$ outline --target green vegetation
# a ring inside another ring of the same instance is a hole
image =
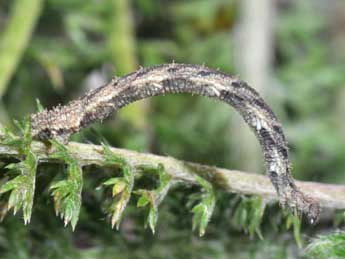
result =
[[[24,223],[26,224],[30,222],[34,197],[36,177],[36,173],[38,160],[34,153],[31,150],[30,145],[32,140],[30,123],[28,119],[26,119],[22,126],[18,121],[16,126],[21,130],[22,137],[17,137],[7,129],[4,129],[4,138],[1,142],[10,146],[13,146],[17,148],[19,153],[23,160],[16,163],[9,163],[5,168],[9,170],[7,174],[12,175],[18,173],[20,174],[0,186],[0,194],[2,194],[10,191],[7,205],[4,209],[2,217],[6,214],[8,210],[13,209],[14,215],[22,208],[23,212]]]
[[[235,113],[225,105],[201,98],[186,95],[155,97],[143,106],[127,110],[74,136],[74,141],[103,143],[104,165],[85,166],[60,143],[54,142],[51,157],[58,161],[54,164],[39,160],[30,150],[31,137],[29,123],[11,123],[35,111],[37,98],[45,108],[64,103],[110,80],[114,73],[121,75],[141,66],[172,62],[204,64],[232,74],[238,74],[238,65],[235,61],[236,30],[240,17],[240,1],[228,0],[159,1],[149,0],[117,1],[50,0],[42,1],[17,0],[0,2],[0,91],[0,123],[10,128],[1,128],[0,141],[16,148],[19,158],[1,157],[0,212],[0,258],[300,258],[344,258],[343,214],[326,213],[319,224],[313,227],[294,217],[284,214],[277,206],[261,198],[225,193],[198,176],[198,185],[193,186],[171,179],[163,166],[135,169],[123,158],[114,155],[108,147],[113,146],[167,155],[183,160],[235,169],[246,160],[237,156],[232,135]],[[345,141],[344,137],[345,81],[345,56],[343,23],[345,6],[341,1],[319,4],[309,1],[281,1],[276,7],[272,72],[268,100],[284,126],[289,143],[294,176],[299,179],[341,184],[345,182]],[[54,214],[55,206],[55,213],[63,218],[63,223]],[[10,209],[16,216],[6,215]],[[73,228],[64,228],[69,222]]]
[[[340,231],[327,235],[321,235],[311,242],[306,249],[306,251],[305,255],[310,258],[344,258],[345,256],[345,236],[344,232]]]

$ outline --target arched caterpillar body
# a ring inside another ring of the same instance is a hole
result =
[[[88,93],[84,96],[64,106],[58,106],[51,110],[46,110],[31,116],[32,133],[35,138],[43,140],[51,138],[56,138],[67,144],[70,135],[98,120],[102,120],[112,113],[129,104],[144,98],[171,93],[189,93],[204,96],[222,101],[229,104],[237,110],[256,135],[263,151],[269,177],[277,192],[281,206],[287,205],[292,212],[305,213],[312,224],[317,220],[320,210],[318,203],[305,195],[298,189],[292,177],[288,155],[288,149],[282,127],[274,113],[255,90],[242,81],[225,73],[202,66],[173,63],[142,69],[120,78],[114,78],[111,82]]]

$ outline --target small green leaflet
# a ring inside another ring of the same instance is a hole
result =
[[[74,230],[78,220],[80,212],[81,206],[81,195],[83,182],[82,171],[81,167],[78,162],[68,151],[66,147],[62,144],[55,140],[52,140],[53,147],[57,150],[50,156],[53,158],[59,159],[63,161],[68,165],[67,170],[67,179],[59,181],[54,183],[50,186],[51,194],[54,200],[56,214],[61,216],[64,221],[65,226],[70,222],[73,230]]]
[[[3,129],[2,133],[4,133],[4,140],[2,143],[15,147],[23,158],[21,162],[17,163],[13,163],[6,166],[9,170],[9,174],[20,174],[15,177],[4,184],[0,188],[0,195],[7,192],[10,192],[10,194],[7,206],[7,210],[13,209],[15,215],[22,207],[24,222],[26,224],[30,222],[32,211],[35,188],[36,174],[38,159],[31,150],[31,143],[32,141],[30,121],[27,119],[20,123],[16,121],[15,123],[21,134],[19,138],[8,129]]]
[[[137,203],[137,207],[144,207],[149,206],[149,210],[146,222],[145,223],[145,227],[149,226],[153,234],[155,233],[155,229],[158,219],[158,207],[164,199],[168,192],[172,184],[171,176],[166,173],[162,164],[159,164],[157,168],[153,171],[158,172],[159,178],[159,183],[157,188],[153,190],[139,190],[134,192],[140,196]]]
[[[197,175],[195,175],[196,179],[199,184],[204,190],[202,194],[201,200],[197,205],[193,207],[192,211],[194,215],[193,216],[193,230],[195,230],[198,226],[199,228],[199,235],[202,236],[205,234],[206,228],[209,222],[214,210],[216,200],[215,198],[215,194],[212,185],[207,181],[201,177]]]
[[[237,228],[242,229],[246,232],[249,232],[250,237],[253,238],[254,234],[256,233],[260,239],[264,239],[261,232],[260,227],[265,208],[265,203],[261,197],[256,196],[250,197],[246,197],[242,196],[239,204],[236,208],[232,219],[233,225]]]
[[[108,166],[120,166],[122,169],[123,177],[111,178],[102,183],[106,186],[112,186],[112,201],[110,205],[107,210],[111,215],[111,219],[112,229],[116,224],[116,229],[119,229],[120,224],[123,213],[130,199],[131,193],[133,189],[134,183],[134,175],[129,165],[127,165],[126,161],[114,155],[110,149],[108,145],[103,144],[103,150],[105,161]]]

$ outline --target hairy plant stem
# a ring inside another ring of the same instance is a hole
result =
[[[182,161],[169,157],[148,154],[117,148],[111,148],[111,151],[117,156],[122,158],[129,165],[134,168],[142,168],[143,166],[156,167],[163,165],[166,173],[171,176],[173,181],[180,181],[189,184],[198,184],[195,175],[201,176],[211,182],[214,186],[227,192],[250,195],[257,195],[262,197],[268,202],[272,202],[278,199],[277,195],[268,177],[266,176],[231,170]],[[310,197],[318,200],[323,208],[338,209],[345,209],[345,185],[326,184],[311,182],[296,181],[297,186],[306,194]],[[67,150],[76,157],[83,166],[95,164],[102,166],[104,163],[103,147],[98,145],[86,144],[72,142],[67,145]],[[32,142],[32,149],[34,154],[38,156],[40,161],[53,162],[54,160],[48,156],[49,149],[41,142]],[[16,150],[8,146],[0,144],[0,157],[15,157],[19,154]]]

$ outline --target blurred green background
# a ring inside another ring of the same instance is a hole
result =
[[[88,0],[0,0],[0,123],[9,126],[13,119],[19,119],[36,110],[36,97],[46,108],[68,102],[89,90],[105,84],[115,75],[120,76],[145,66],[173,62],[203,64],[239,76],[260,92],[271,106],[283,124],[289,144],[294,176],[299,179],[333,183],[345,183],[345,71],[345,2],[341,0],[279,0],[245,1],[225,0]],[[216,208],[205,236],[201,238],[191,230],[191,200],[196,189],[189,186],[172,190],[162,204],[155,236],[144,225],[145,211],[135,208],[135,198],[129,206],[119,231],[112,230],[102,210],[103,193],[95,190],[103,174],[110,173],[98,168],[88,168],[84,178],[83,205],[76,231],[63,227],[63,222],[54,216],[53,203],[46,184],[64,170],[55,166],[42,165],[38,177],[38,184],[31,225],[24,226],[19,216],[8,216],[0,225],[0,258],[298,258],[302,253],[295,243],[292,231],[287,231],[280,210],[275,205],[265,211],[262,227],[263,241],[257,236],[250,237],[238,225],[235,215],[236,196],[219,192]],[[199,97],[186,95],[170,95],[153,98],[134,104],[114,115],[102,124],[98,123],[74,136],[75,141],[98,143],[106,141],[113,146],[154,153],[205,164],[259,173],[265,173],[258,143],[238,115],[226,105]],[[304,242],[308,243],[310,237],[336,229],[334,214],[330,213],[314,228],[303,225],[301,234]]]

